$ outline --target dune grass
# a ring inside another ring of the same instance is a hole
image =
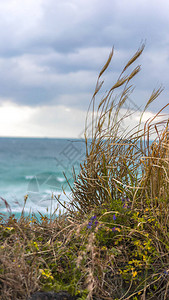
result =
[[[41,215],[41,221],[35,217],[22,217],[18,220],[13,216],[1,221],[0,234],[0,283],[2,299],[24,299],[37,290],[53,291],[66,290],[73,294],[79,294],[81,299],[169,299],[168,287],[169,283],[169,153],[169,119],[160,116],[164,109],[143,124],[142,119],[150,104],[161,94],[162,88],[153,91],[138,122],[136,127],[124,130],[121,125],[133,114],[133,110],[123,108],[133,88],[131,82],[140,70],[140,66],[132,67],[144,50],[143,44],[125,66],[117,80],[101,100],[97,102],[97,97],[103,85],[102,76],[109,66],[113,55],[113,50],[99,75],[95,90],[88,111],[85,128],[86,157],[78,176],[74,175],[74,185],[71,189],[72,196],[66,213],[53,220]]]

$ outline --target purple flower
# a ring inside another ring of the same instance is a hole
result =
[[[88,229],[91,229],[93,224],[92,222],[89,222],[87,226]]]
[[[169,275],[168,271],[165,270],[163,273],[166,275]]]
[[[115,222],[116,218],[116,215],[113,215],[113,219]]]
[[[92,216],[94,217],[91,217],[90,221],[87,226],[88,229],[91,229],[93,227],[91,226],[96,226],[98,223],[97,219],[96,221],[96,216]],[[95,223],[94,221],[95,219]]]
[[[128,206],[125,202],[123,205],[123,208],[127,208]]]
[[[103,224],[99,224],[101,225],[97,228],[100,229],[103,227]]]
[[[113,227],[112,230],[114,233],[116,231],[116,227]]]

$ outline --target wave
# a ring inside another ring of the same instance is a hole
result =
[[[25,178],[26,180],[30,180],[36,177],[34,176],[36,175],[26,175]]]
[[[52,197],[61,194],[60,201],[68,201],[63,194],[63,189],[67,194],[71,191],[70,186],[73,186],[74,181],[72,173],[72,162],[70,163],[69,158],[64,155],[64,150],[68,148],[68,146],[72,145],[73,140],[57,139],[47,139],[5,138],[0,140],[0,161],[1,165],[0,176],[0,197],[4,198],[11,207],[12,211],[22,211],[24,203],[24,196],[28,194],[28,198],[26,204],[26,210],[29,205],[33,212],[35,210],[45,211],[46,207],[49,206]],[[73,163],[75,163],[75,171],[77,170],[78,175],[80,168],[76,168],[82,161],[82,156],[78,156]],[[84,144],[80,143],[74,144],[79,151],[80,154],[84,148]],[[3,202],[0,199],[0,213],[6,209]],[[69,185],[63,174],[63,170],[68,179]]]
[[[62,177],[57,177],[57,180],[62,183],[67,181],[66,180],[66,179]]]
[[[61,206],[57,200],[58,195],[59,197],[59,201],[62,203],[69,203],[70,193],[70,192],[66,193],[66,195],[57,191],[53,192],[50,190],[46,190],[42,193],[31,192],[26,195],[28,196],[24,210],[25,214],[27,215],[32,213],[36,214],[39,212],[42,214],[50,214],[54,212],[59,209],[63,212],[66,210]],[[7,208],[4,202],[5,201],[0,200],[0,214],[5,214],[9,213],[16,214],[21,214],[22,211],[24,206],[24,197],[20,198],[16,198],[13,194],[13,201],[10,194],[10,199],[9,200],[9,195],[8,193],[8,197],[4,198],[7,202],[11,208],[11,211]]]
[[[65,177],[57,176],[58,175],[54,172],[44,172],[34,175],[28,175],[24,176],[24,179],[31,181],[33,178],[33,180],[35,179],[39,180],[40,179],[48,180],[46,179],[52,178],[61,183],[66,181]]]

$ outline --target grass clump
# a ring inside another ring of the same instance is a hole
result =
[[[72,196],[66,213],[53,220],[42,216],[40,221],[34,217],[16,219],[12,217],[1,223],[0,270],[0,276],[1,294],[4,299],[24,299],[36,290],[57,291],[66,290],[73,294],[79,294],[82,299],[168,299],[169,295],[168,287],[169,283],[169,163],[169,119],[160,116],[163,109],[142,125],[142,118],[150,104],[158,97],[162,90],[161,88],[153,91],[148,101],[136,127],[123,130],[121,125],[129,119],[133,111],[124,106],[132,90],[131,82],[140,70],[140,66],[132,67],[144,50],[143,44],[125,66],[116,82],[97,104],[96,97],[104,83],[99,80],[109,66],[113,55],[113,50],[99,75],[93,97],[90,104],[85,126],[86,159],[81,166],[81,170],[78,176],[74,176],[74,185],[71,189]]]

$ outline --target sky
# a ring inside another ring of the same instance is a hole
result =
[[[105,83],[105,90],[115,82],[123,67],[140,46],[143,41],[146,45],[144,51],[138,62],[141,66],[141,71],[133,82],[135,88],[134,92],[130,97],[136,108],[142,110],[153,89],[162,85],[165,89],[157,101],[148,108],[147,117],[152,116],[169,102],[169,1],[164,0],[53,0],[0,0],[0,136],[33,137],[79,137],[83,131],[84,127],[86,114],[96,83],[98,75],[114,46],[114,55],[108,70],[103,76]],[[133,114],[133,123],[138,120],[138,113]]]

